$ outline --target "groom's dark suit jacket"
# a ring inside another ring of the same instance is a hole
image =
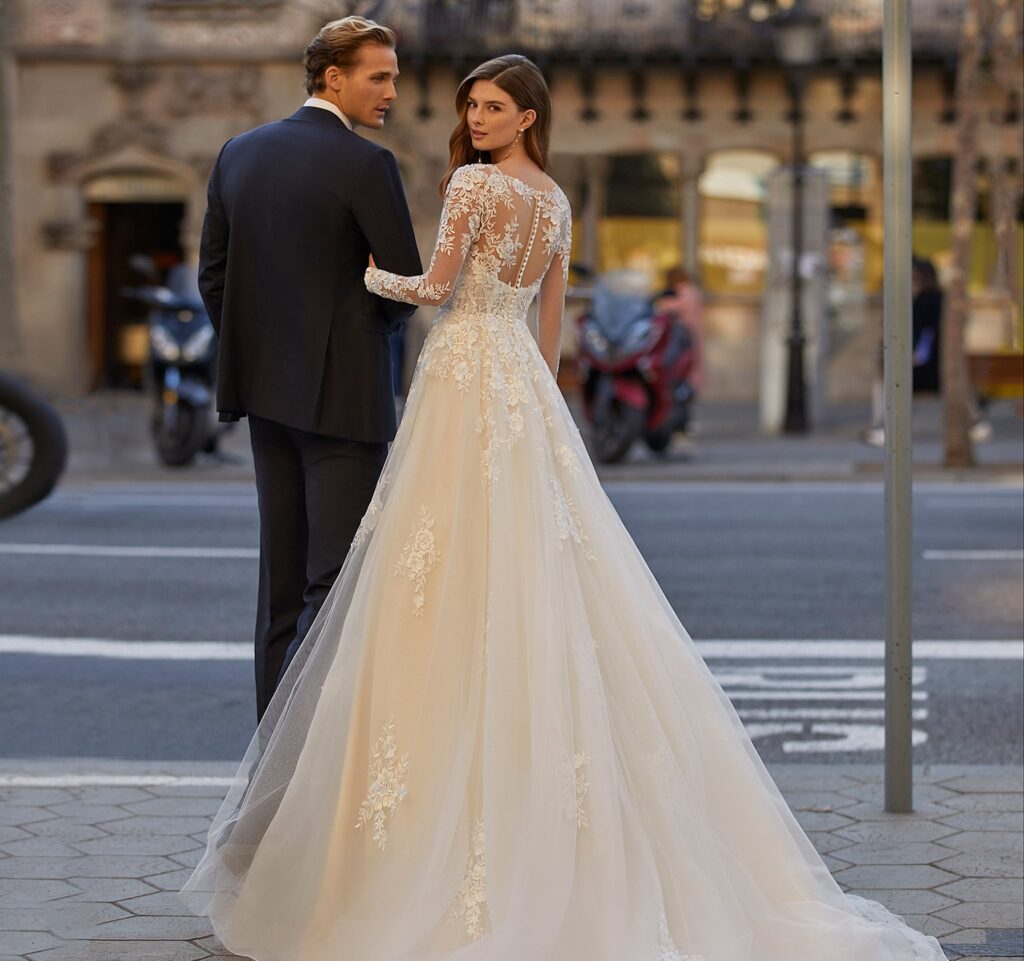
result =
[[[388,335],[416,309],[368,293],[362,280],[370,252],[379,267],[407,276],[423,271],[396,162],[390,151],[353,133],[332,111],[305,106],[290,117],[241,134],[225,143],[211,175],[200,257],[200,290],[220,341],[217,407],[226,421],[250,414],[306,431],[363,442],[390,442],[396,429]]]

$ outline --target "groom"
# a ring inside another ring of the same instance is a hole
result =
[[[399,328],[415,308],[370,295],[362,280],[370,254],[379,266],[407,276],[423,271],[396,162],[391,152],[353,133],[356,126],[380,129],[395,95],[398,70],[393,31],[355,15],[326,24],[305,50],[307,102],[290,117],[238,135],[224,145],[211,174],[200,250],[200,289],[220,341],[217,407],[223,421],[249,417],[260,517],[260,567],[255,645],[257,716],[262,717],[281,675],[308,630],[334,582],[377,483],[396,424],[388,333]]]

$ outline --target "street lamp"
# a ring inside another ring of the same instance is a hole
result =
[[[804,358],[805,336],[803,318],[801,261],[803,252],[804,202],[804,178],[803,95],[808,72],[820,59],[822,18],[798,0],[790,9],[777,15],[773,21],[776,52],[779,60],[787,70],[790,90],[793,131],[792,159],[793,171],[792,211],[791,323],[788,345],[787,393],[784,424],[785,433],[805,433],[808,429]]]

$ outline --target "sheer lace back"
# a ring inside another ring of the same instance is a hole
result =
[[[455,172],[448,187],[435,250],[427,273],[418,277],[402,277],[372,269],[367,277],[371,288],[394,299],[446,306],[449,311],[524,315],[549,273],[555,274],[561,291],[565,288],[571,243],[571,209],[560,188],[537,189],[489,164],[466,165]]]

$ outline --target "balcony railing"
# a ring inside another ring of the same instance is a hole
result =
[[[731,60],[747,63],[772,59],[771,15],[793,4],[793,0],[384,0],[375,4],[375,15],[400,30],[403,50],[430,58],[474,56],[520,50],[556,59],[649,58],[689,60]],[[836,61],[880,58],[883,0],[807,0],[826,19],[825,55]],[[955,54],[965,0],[914,0],[914,52],[921,57],[942,58]]]

